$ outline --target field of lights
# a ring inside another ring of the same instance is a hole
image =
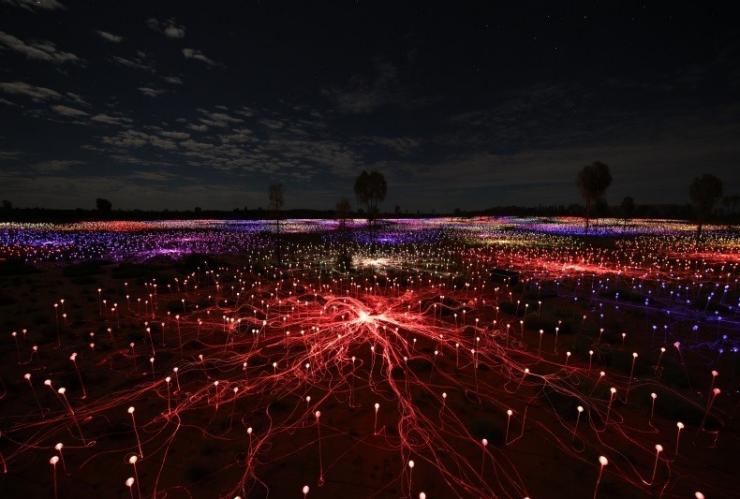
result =
[[[392,498],[615,498],[737,498],[739,293],[740,235],[723,226],[709,226],[699,243],[689,222],[602,219],[586,234],[580,218],[383,220],[371,231],[363,221],[286,220],[276,235],[273,221],[111,222],[69,224],[0,224],[0,497],[7,498]]]

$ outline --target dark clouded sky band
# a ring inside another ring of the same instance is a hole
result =
[[[649,203],[686,202],[690,178],[707,171],[722,177],[729,192],[739,184],[740,45],[737,25],[716,6],[567,5],[507,6],[452,10],[423,4],[402,6],[349,2],[342,6],[294,6],[247,2],[207,10],[177,2],[129,2],[114,4],[48,0],[0,0],[0,196],[20,206],[91,207],[95,197],[105,196],[122,208],[266,207],[267,185],[276,181],[284,184],[286,207],[329,208],[342,196],[351,197],[353,179],[361,169],[379,169],[388,179],[387,207],[441,211],[505,205],[568,204],[579,200],[573,177],[580,166],[598,159],[609,164],[615,179],[608,198],[616,204],[625,194]]]

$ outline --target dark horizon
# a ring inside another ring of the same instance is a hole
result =
[[[425,212],[481,211],[493,206],[568,205],[581,202],[574,178],[582,166],[598,160],[610,165],[614,180],[605,197],[614,206],[625,196],[633,196],[638,204],[687,204],[690,180],[706,172],[723,179],[727,196],[740,184],[740,56],[739,32],[733,17],[719,5],[571,4],[565,7],[537,1],[523,6],[447,7],[349,2],[340,6],[301,6],[252,2],[205,11],[179,2],[103,4],[50,0],[2,0],[0,28],[0,196],[18,207],[91,208],[96,197],[111,199],[114,209],[177,210],[267,207],[267,186],[278,181],[285,187],[285,208],[331,209],[341,196],[353,200],[352,183],[362,169],[382,171],[389,183],[382,211]]]

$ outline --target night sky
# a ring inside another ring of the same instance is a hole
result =
[[[630,194],[640,203],[686,203],[690,179],[704,172],[722,177],[727,194],[736,194],[740,179],[740,24],[723,3],[632,2],[628,1],[498,2],[500,6],[466,7],[460,2],[420,2],[416,6],[376,2],[219,2],[0,0],[0,197],[21,207],[92,208],[96,197],[110,198],[115,208],[170,209],[267,207],[267,186],[274,181],[284,184],[286,208],[331,208],[342,195],[351,198],[354,179],[363,168],[383,171],[389,186],[384,209],[451,211],[505,205],[569,204],[580,201],[574,180],[579,167],[598,159],[610,165],[614,180],[606,198],[614,205]]]

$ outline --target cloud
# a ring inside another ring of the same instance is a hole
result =
[[[55,0],[2,0],[3,3],[26,9],[32,11],[39,9],[46,10],[62,10],[67,8],[62,4]]]
[[[29,97],[36,102],[57,99],[61,98],[61,94],[49,88],[31,85],[24,82],[17,81],[13,82],[0,82],[0,91],[11,94],[18,95],[23,95]]]
[[[87,112],[74,108],[69,107],[64,105],[55,105],[51,108],[57,113],[65,116],[72,117],[77,117],[88,116]]]
[[[254,139],[254,135],[252,131],[243,127],[238,129],[234,129],[231,133],[224,134],[219,136],[220,140],[225,144],[239,144],[246,143]]]
[[[20,39],[7,33],[0,31],[0,48],[4,47],[23,55],[30,59],[39,60],[59,64],[70,62],[81,62],[80,58],[74,54],[57,49],[54,43],[40,40],[27,43]]]
[[[155,18],[150,18],[145,22],[149,28],[153,30],[161,33],[170,38],[176,39],[180,39],[184,38],[186,29],[185,27],[176,23],[175,19],[171,18],[165,21],[160,21]]]
[[[276,119],[268,118],[264,118],[259,120],[260,124],[266,127],[274,130],[278,130],[284,128],[285,122]]]
[[[183,81],[180,77],[176,76],[170,76],[166,77],[163,77],[164,81],[171,84],[182,85]]]
[[[120,149],[130,149],[128,148],[138,149],[146,146],[150,146],[164,150],[169,151],[177,149],[177,143],[170,139],[166,139],[156,135],[136,130],[125,130],[113,136],[103,137],[103,143]]]
[[[131,119],[122,117],[116,117],[105,114],[96,114],[89,119],[94,122],[112,125],[123,126],[131,123],[133,121]]]
[[[136,180],[143,180],[149,182],[165,182],[173,180],[178,178],[178,176],[171,173],[163,172],[139,171],[135,171],[127,176],[129,179]]]
[[[13,107],[19,107],[19,105],[13,102],[3,98],[0,98],[0,104],[2,104]]]
[[[162,158],[171,164],[200,169],[206,164],[214,171],[228,172],[232,175],[247,175],[253,173],[262,173],[272,176],[310,178],[320,166],[326,168],[326,162],[331,162],[330,166],[339,168],[339,163],[346,164],[350,153],[342,150],[335,142],[318,140],[313,144],[309,137],[299,141],[288,142],[286,137],[291,133],[284,128],[277,130],[265,129],[282,136],[262,140],[251,130],[242,125],[235,128],[236,124],[242,124],[244,120],[218,107],[208,109],[198,109],[200,123],[190,123],[185,119],[178,119],[185,129],[203,132],[214,129],[212,134],[199,133],[195,138],[183,130],[164,130],[157,126],[147,127],[143,130],[128,129],[101,138],[101,149],[93,149],[108,157],[118,156],[128,158],[127,163],[151,164],[152,159]]]
[[[281,165],[285,162],[301,170],[307,175],[311,176],[319,169],[327,169],[331,173],[343,177],[355,176],[359,168],[364,162],[363,157],[354,149],[340,142],[330,138],[311,137],[307,139],[278,138],[270,141],[264,150],[268,155]]]
[[[202,169],[205,164],[213,172],[214,178],[218,178],[218,172],[233,176],[260,174],[305,182],[321,174],[332,173],[348,177],[356,174],[359,165],[367,164],[367,159],[350,144],[345,144],[329,135],[321,118],[313,115],[311,120],[290,118],[274,112],[263,116],[264,111],[250,110],[248,114],[257,120],[258,131],[246,127],[242,118],[225,105],[212,108],[199,108],[197,121],[193,122],[185,118],[175,119],[184,129],[195,133],[194,137],[182,130],[164,130],[158,126],[146,127],[142,130],[127,129],[101,138],[101,148],[94,150],[110,158],[115,157],[125,158],[127,164],[151,164],[152,159],[188,168]],[[399,148],[412,147],[413,139],[399,139]]]
[[[148,61],[146,54],[142,51],[137,51],[136,55],[132,58],[126,58],[118,56],[111,56],[113,61],[119,64],[130,68],[142,70],[150,72],[155,72],[153,65]]]
[[[116,43],[121,43],[124,39],[124,37],[108,32],[101,30],[97,30],[96,32],[100,37],[109,42]]]
[[[15,160],[21,157],[22,153],[19,151],[0,151],[0,161]]]
[[[359,75],[354,75],[344,87],[323,89],[322,94],[330,100],[340,112],[347,114],[365,114],[370,113],[385,105],[404,102],[409,103],[412,101],[405,99],[401,91],[396,67],[391,63],[382,59],[376,59],[374,63],[374,73],[371,80]]]
[[[27,178],[36,179],[40,175],[68,174],[68,169],[73,166],[85,164],[83,161],[75,160],[52,159],[32,162],[27,161],[21,161],[22,157],[20,154],[12,152],[5,154],[0,151],[0,161],[5,160],[10,162],[10,165],[3,168],[6,181],[19,178]]]
[[[34,102],[61,101],[65,103],[86,106],[90,106],[81,96],[73,92],[67,92],[63,94],[51,89],[44,87],[31,85],[25,82],[16,81],[14,82],[0,82],[0,91],[8,94],[25,96],[29,98]],[[61,104],[58,104],[51,107],[56,113],[70,117],[76,117],[87,116],[88,113],[77,108]],[[37,110],[33,110],[30,114],[38,117],[42,115]],[[9,101],[6,102],[10,105],[17,105]]]
[[[66,92],[65,94],[68,99],[78,104],[86,106],[89,106],[89,103],[84,100],[80,95],[73,92]]]
[[[138,90],[143,94],[149,97],[156,97],[165,93],[165,90],[149,88],[150,87],[138,87]]]
[[[369,146],[380,147],[387,151],[403,157],[408,156],[420,150],[421,144],[419,140],[407,137],[392,137],[368,136],[366,137],[361,137],[354,141],[359,146]]]
[[[188,139],[190,138],[190,134],[185,132],[169,131],[164,131],[160,133],[161,136],[166,137],[171,139],[182,140]]]
[[[200,122],[206,125],[214,127],[225,128],[237,123],[241,123],[244,121],[240,118],[237,118],[223,112],[214,112],[199,108],[198,111],[206,117],[204,117],[199,119]]]
[[[39,173],[54,173],[63,171],[67,169],[71,166],[74,166],[84,164],[84,161],[74,160],[47,160],[27,165],[26,168]]]
[[[200,51],[195,49],[189,48],[185,48],[181,51],[186,59],[194,59],[202,62],[210,66],[217,66],[220,64],[205,55]]]

